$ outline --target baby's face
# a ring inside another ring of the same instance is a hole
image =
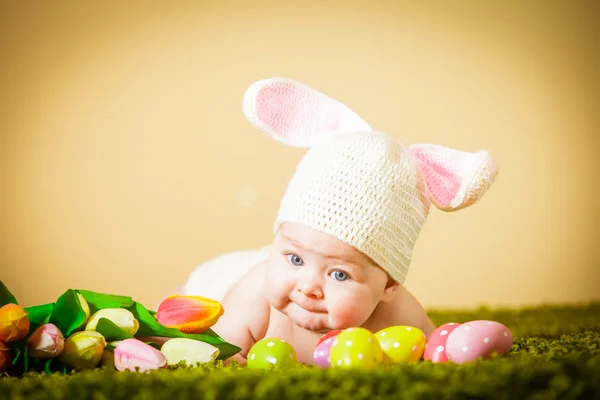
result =
[[[320,332],[362,325],[369,317],[379,303],[385,299],[386,288],[395,285],[384,271],[377,266],[366,256],[357,250],[336,238],[299,224],[287,223],[282,225],[274,241],[265,270],[265,295],[272,306],[289,317],[295,324],[305,329]]]

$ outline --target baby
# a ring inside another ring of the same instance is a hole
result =
[[[183,294],[209,297],[221,301],[225,312],[212,329],[224,339],[243,349],[232,358],[243,364],[252,345],[264,337],[277,337],[291,343],[301,363],[313,363],[313,351],[320,337],[328,331],[361,326],[373,332],[393,325],[410,325],[420,329],[428,336],[436,329],[421,305],[404,286],[414,244],[432,203],[443,211],[459,210],[476,202],[495,180],[498,171],[487,151],[469,153],[434,145],[405,146],[387,134],[373,131],[368,124],[346,106],[303,84],[285,78],[272,78],[251,84],[244,98],[244,114],[255,126],[288,145],[310,148],[297,167],[282,200],[274,227],[275,236],[272,245],[259,250],[229,253],[197,267],[183,287]]]

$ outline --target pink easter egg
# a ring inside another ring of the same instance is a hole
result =
[[[449,360],[457,364],[473,361],[480,357],[484,359],[490,358],[493,353],[503,354],[507,352],[511,349],[513,338],[511,331],[504,325],[496,321],[482,320],[477,320],[464,323],[452,331],[448,336],[446,343],[446,354]]]
[[[447,323],[440,326],[431,334],[427,342],[423,356],[424,360],[429,360],[435,363],[440,363],[448,361],[446,353],[446,345],[449,334],[461,325],[460,323],[453,322]]]
[[[330,349],[334,340],[336,335],[329,337],[317,345],[314,352],[313,356],[315,364],[321,368],[328,368],[331,366],[330,361]]]
[[[340,329],[336,329],[338,330],[333,330],[326,333],[322,335],[317,344],[317,346],[323,342],[325,340],[331,337],[337,336],[342,330]]]

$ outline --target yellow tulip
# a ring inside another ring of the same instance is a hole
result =
[[[201,333],[213,326],[224,312],[222,305],[216,300],[198,296],[189,296],[173,295],[163,300],[158,308],[156,318],[163,326],[175,328],[186,333]]]
[[[111,369],[115,369],[114,359],[114,355],[113,351],[106,349],[104,349],[99,365],[101,367],[107,367]]]
[[[92,331],[96,330],[97,324],[101,318],[105,318],[111,321],[117,326],[133,336],[139,328],[139,323],[132,313],[128,310],[123,308],[108,308],[99,310],[90,317],[84,330]]]
[[[65,340],[63,351],[58,358],[58,360],[68,366],[80,369],[92,369],[97,366],[101,358],[107,344],[105,338],[99,333],[95,331],[82,331],[73,334]]]
[[[111,368],[113,369],[117,367],[115,367],[114,355],[114,351],[116,347],[120,343],[123,341],[113,341],[108,343],[107,347],[105,348],[98,366]]]
[[[83,328],[86,324],[88,320],[90,317],[90,310],[89,305],[83,296],[79,293],[77,293],[77,297],[79,301],[82,310],[84,311],[85,315],[85,319],[83,323],[78,327],[74,330],[79,330]]]
[[[10,303],[0,307],[0,341],[9,342],[13,342],[18,341],[26,337],[29,332],[30,326],[30,322],[26,311],[21,307],[15,304]]]

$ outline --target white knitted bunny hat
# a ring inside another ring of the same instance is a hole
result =
[[[286,78],[272,78],[256,82],[248,88],[243,101],[244,114],[258,128],[290,146],[310,148],[298,165],[281,202],[274,228],[276,233],[283,222],[298,223],[333,236],[352,246],[369,257],[400,284],[405,280],[411,259],[413,246],[428,214],[431,201],[443,211],[454,211],[468,206],[479,200],[495,180],[497,168],[486,150],[470,153],[431,144],[404,145],[385,133],[372,131],[371,127],[348,107],[305,85]]]

